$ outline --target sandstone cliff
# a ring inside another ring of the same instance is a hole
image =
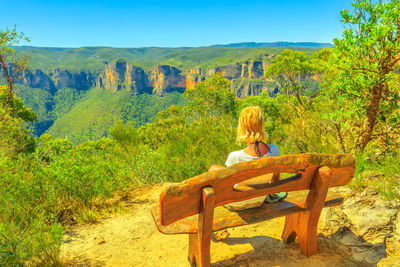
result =
[[[241,98],[245,98],[251,95],[257,95],[264,91],[268,91],[271,96],[275,95],[278,90],[276,83],[269,81],[264,77],[264,73],[266,69],[267,65],[266,61],[260,61],[247,61],[221,66],[207,71],[207,76],[215,75],[213,74],[218,73],[222,73],[223,76],[231,81],[231,88],[235,93],[237,97]]]
[[[271,96],[277,94],[277,87],[276,83],[267,80],[264,75],[268,60],[248,61],[230,64],[206,70],[199,68],[193,68],[183,73],[182,71],[172,66],[166,65],[162,65],[156,66],[147,73],[141,68],[130,64],[121,59],[115,62],[107,64],[101,73],[79,72],[74,73],[67,70],[55,69],[48,75],[39,70],[32,72],[26,69],[22,82],[26,85],[32,87],[41,88],[48,91],[53,94],[60,88],[68,87],[75,88],[79,90],[87,90],[92,87],[97,87],[116,92],[122,90],[132,91],[138,94],[146,93],[155,94],[161,96],[173,91],[183,92],[187,89],[194,89],[196,84],[217,73],[221,73],[227,79],[231,81],[231,88],[235,93],[237,97],[244,98],[251,95],[257,95],[264,91],[268,91]]]
[[[194,69],[190,69],[189,71],[185,76],[185,85],[186,89],[193,89],[195,88],[195,84],[204,80],[205,79],[205,75],[203,70],[199,68],[192,68]]]
[[[25,70],[23,74],[23,78],[21,82],[25,85],[34,88],[40,88],[45,90],[53,94],[55,93],[57,88],[55,86],[51,78],[40,70],[37,70],[33,72],[27,69],[28,70]]]
[[[212,69],[210,69],[207,73],[209,76],[219,72],[223,74],[225,78],[230,79],[238,78],[249,79],[256,79],[263,78],[264,74],[264,65],[262,61],[243,61],[245,62],[231,64],[222,66]]]
[[[275,82],[269,81],[265,79],[244,79],[241,78],[237,79],[232,79],[230,88],[235,92],[236,96],[243,99],[251,95],[255,96],[260,94],[261,92],[266,91],[268,92],[269,96],[273,96],[277,94],[279,90]]]
[[[153,87],[153,94],[162,96],[166,93],[174,91],[184,92],[186,85],[186,78],[182,75],[180,70],[174,67],[166,65],[160,65],[151,70],[148,75],[148,81],[147,85]]]
[[[141,68],[128,64],[123,61],[118,61],[107,65],[103,73],[102,73],[97,77],[95,85],[100,88],[111,90],[115,92],[120,90],[124,90],[133,91],[139,94],[147,92],[146,87],[146,76],[144,72]]]
[[[86,72],[72,73],[66,70],[56,69],[49,74],[49,75],[53,81],[56,88],[59,89],[68,87],[73,88],[75,88],[79,90],[87,90],[91,87],[93,86],[95,79],[93,74],[89,72],[87,74]]]

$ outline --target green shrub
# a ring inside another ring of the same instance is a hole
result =
[[[2,194],[0,194],[0,265],[4,266],[23,265],[26,261],[46,262],[50,264],[56,263],[62,238],[62,228],[57,222],[56,214],[51,212],[51,206],[55,204],[53,191],[51,186],[41,179],[42,177],[36,177],[34,173],[40,169],[40,165],[31,162],[27,159],[21,158],[11,160],[3,155],[0,155],[0,188],[2,188]]]
[[[104,138],[97,141],[86,142],[74,147],[69,140],[55,139],[48,135],[44,135],[40,138],[36,152],[27,154],[22,153],[9,157],[4,152],[0,152],[0,187],[2,191],[0,195],[0,265],[21,265],[27,262],[38,264],[56,264],[62,237],[62,228],[61,223],[80,221],[95,220],[102,211],[110,205],[108,199],[114,196],[116,192],[127,190],[132,187],[128,169],[116,154],[115,141]]]
[[[368,187],[371,188],[379,193],[389,199],[400,199],[400,186],[399,182],[400,176],[400,166],[398,163],[400,160],[400,151],[393,151],[383,156],[376,157],[369,149],[364,152],[363,155],[359,155],[356,160],[357,163],[356,168],[356,173],[350,185],[354,190],[361,190]]]

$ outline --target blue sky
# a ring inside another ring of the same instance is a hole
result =
[[[306,41],[313,42],[332,42],[333,38],[339,37],[343,31],[343,27],[340,22],[340,10],[351,7],[351,0],[309,0],[305,1],[295,0],[272,1],[268,0],[262,1],[255,0],[249,1],[222,0],[178,1],[144,1],[74,0],[65,1],[25,0],[0,0],[2,10],[0,18],[0,29],[17,24],[17,28],[31,38],[29,45],[36,46],[59,47],[103,46],[122,47],[139,47],[154,46],[165,47],[202,46],[252,41],[259,42],[287,41],[298,42]]]

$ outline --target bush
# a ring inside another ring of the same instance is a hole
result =
[[[22,265],[28,261],[48,262],[49,264],[56,263],[62,238],[62,229],[55,216],[49,209],[55,203],[51,188],[41,178],[34,175],[40,169],[39,165],[31,162],[27,159],[21,158],[17,160],[11,160],[3,155],[0,155],[0,188],[2,188],[2,194],[0,194],[0,265],[5,266]]]
[[[30,152],[34,150],[35,146],[35,141],[34,137],[30,134],[28,130],[23,128],[23,123],[22,119],[13,117],[8,113],[0,106],[0,152],[10,156],[15,155],[21,152]]]
[[[350,185],[354,190],[361,190],[368,187],[371,188],[379,193],[389,199],[400,199],[400,187],[399,183],[400,173],[400,166],[398,163],[400,160],[400,151],[392,151],[384,156],[373,154],[369,148],[363,154],[358,156],[356,160],[357,164],[356,173]]]
[[[0,195],[0,265],[21,265],[27,262],[53,264],[57,262],[59,250],[62,238],[62,223],[93,220],[108,206],[108,198],[113,197],[116,192],[131,188],[131,178],[127,172],[127,166],[123,166],[115,151],[115,141],[104,138],[94,142],[87,142],[73,147],[70,141],[61,139],[53,139],[50,135],[45,135],[40,138],[36,152],[27,154],[22,153],[9,157],[4,152],[0,154],[0,187],[3,191]]]

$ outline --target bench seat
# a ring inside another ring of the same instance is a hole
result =
[[[212,229],[214,231],[222,230],[222,229],[252,224],[298,212],[303,211],[308,192],[308,190],[304,190],[300,191],[289,192],[288,196],[285,200],[274,203],[263,203],[260,207],[239,211],[231,211],[221,206],[214,208],[214,217]],[[194,215],[180,220],[166,226],[161,225],[160,218],[160,210],[159,205],[151,209],[154,220],[159,231],[165,234],[190,234],[198,232],[198,215]],[[343,198],[338,194],[332,193],[328,193],[323,207],[329,207],[341,205],[343,202]]]

